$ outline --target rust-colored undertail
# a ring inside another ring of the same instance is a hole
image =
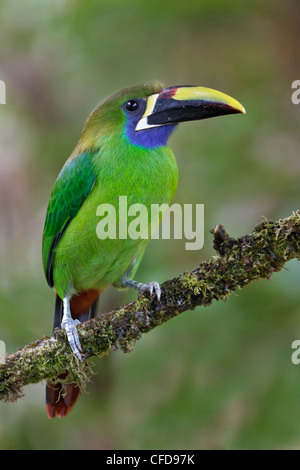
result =
[[[49,418],[62,417],[67,416],[76,402],[80,394],[80,387],[75,383],[60,383],[47,382],[46,387],[46,409]],[[82,323],[90,319],[95,317],[100,293],[100,290],[88,290],[90,291],[80,293],[72,298],[70,303],[71,311],[73,319],[78,319]],[[57,294],[56,297],[54,323],[53,329],[60,327],[63,314],[63,302]],[[67,379],[68,372],[66,372],[57,377],[63,379]]]

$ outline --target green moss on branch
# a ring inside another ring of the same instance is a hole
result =
[[[229,236],[222,225],[218,225],[211,231],[214,238],[213,246],[217,254],[207,261],[203,261],[196,269],[162,284],[162,295],[160,303],[140,295],[137,300],[108,313],[102,314],[96,318],[85,323],[79,327],[79,335],[85,358],[106,354],[111,350],[120,349],[125,352],[131,351],[135,342],[145,333],[185,311],[193,309],[198,306],[208,306],[215,300],[225,300],[230,293],[243,288],[253,281],[270,278],[273,272],[281,270],[287,261],[300,258],[300,210],[288,217],[272,222],[265,219],[256,226],[251,234],[234,239]],[[71,371],[67,381],[77,381],[83,388],[90,375],[90,371],[86,363],[80,363],[71,353],[63,330],[57,330],[56,339],[45,337],[7,356],[5,364],[0,365],[0,401],[16,401],[22,394],[22,387],[28,384],[37,383],[46,379],[53,379],[66,370]]]

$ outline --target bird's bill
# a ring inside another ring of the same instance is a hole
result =
[[[135,130],[137,131],[154,127],[177,123],[187,121],[204,119],[222,115],[240,113],[246,113],[244,107],[235,99],[219,91],[208,88],[193,86],[181,86],[179,87],[172,87],[163,89],[160,93],[151,95],[147,99],[146,109],[144,114],[138,122]]]

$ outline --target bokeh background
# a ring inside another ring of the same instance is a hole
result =
[[[6,104],[0,107],[0,338],[5,341],[8,353],[52,331],[54,295],[46,284],[41,263],[41,238],[48,199],[57,174],[78,140],[84,121],[98,102],[120,88],[153,79],[161,80],[168,85],[197,84],[221,90],[240,100],[247,110],[246,116],[230,116],[199,122],[181,124],[169,142],[177,157],[180,173],[179,187],[173,202],[205,204],[205,245],[201,251],[185,251],[184,240],[152,240],[136,277],[143,282],[154,280],[161,282],[195,266],[213,254],[210,229],[222,222],[230,235],[236,237],[249,232],[264,216],[271,219],[287,216],[299,208],[300,155],[300,107],[291,103],[291,83],[300,77],[300,6],[297,0],[279,1],[201,0],[173,1],[113,0],[2,0],[0,6],[0,78],[6,82]],[[48,420],[44,409],[44,384],[24,387],[24,398],[13,404],[0,403],[0,449],[300,449],[300,367],[291,363],[291,343],[300,337],[299,277],[300,263],[292,261],[269,281],[260,281],[233,295],[226,301],[185,313],[143,337],[128,356],[118,351],[102,359],[94,358],[92,362],[95,375],[87,390],[67,419]],[[135,292],[120,293],[110,287],[102,296],[100,311],[106,311],[135,298]]]

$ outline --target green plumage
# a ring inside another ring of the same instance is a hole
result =
[[[162,86],[155,83],[147,86],[135,87],[118,93],[97,107],[87,121],[80,140],[71,156],[60,173],[53,189],[48,208],[43,239],[43,264],[49,285],[54,285],[59,297],[70,296],[77,292],[102,288],[110,284],[118,284],[119,279],[129,270],[132,277],[137,268],[148,240],[142,239],[99,239],[96,233],[96,229],[99,218],[96,214],[98,206],[105,203],[115,206],[118,221],[119,196],[127,196],[128,206],[138,203],[145,205],[150,215],[151,204],[169,204],[177,186],[178,172],[175,158],[171,150],[167,147],[148,148],[133,144],[129,140],[125,131],[126,118],[121,106],[127,100],[138,97],[144,98],[161,90]]]
[[[43,242],[43,266],[49,285],[53,287],[53,277],[52,268],[54,253],[70,221],[75,217],[90,191],[95,181],[96,176],[92,166],[90,153],[83,153],[74,159],[68,160],[58,177],[49,202],[45,224]]]
[[[176,161],[172,152],[166,145],[169,137],[179,122],[201,119],[228,114],[245,112],[243,106],[234,99],[218,91],[201,87],[163,87],[160,83],[154,82],[149,84],[121,90],[102,102],[88,118],[77,146],[59,174],[51,195],[46,218],[43,240],[43,264],[48,283],[58,292],[56,298],[54,327],[59,326],[66,331],[68,341],[74,355],[82,361],[82,350],[77,329],[77,324],[95,315],[97,302],[101,290],[112,283],[117,287],[130,287],[156,296],[156,301],[160,302],[162,291],[156,280],[144,285],[133,280],[150,236],[157,229],[162,213],[155,215],[155,224],[152,219],[153,206],[167,208],[177,187],[178,173]],[[57,383],[47,385],[46,390],[47,413],[50,418],[67,415],[81,392],[76,384],[64,385]],[[99,224],[108,208],[113,211],[114,232],[108,229],[109,236],[100,238],[98,230]],[[136,225],[134,232],[128,233],[133,221]],[[106,208],[99,214],[99,205]],[[125,198],[126,206],[119,210]]]

